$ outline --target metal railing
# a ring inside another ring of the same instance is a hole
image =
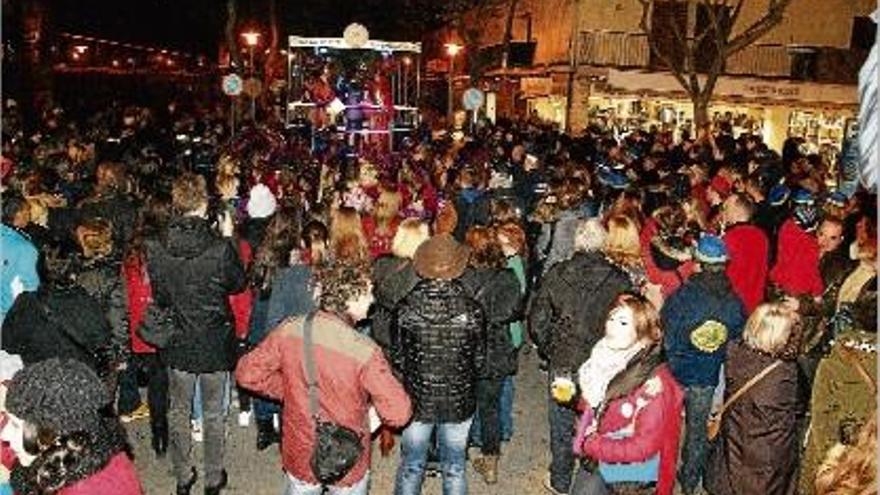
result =
[[[614,31],[582,31],[580,34],[578,60],[580,64],[613,66],[620,67],[648,67],[650,60],[650,52],[647,40],[647,36],[643,33],[620,32]]]

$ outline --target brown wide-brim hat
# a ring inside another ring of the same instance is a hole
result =
[[[424,278],[433,279],[450,280],[460,277],[467,266],[470,254],[470,249],[458,242],[449,234],[439,234],[422,243],[416,251],[414,258],[414,268],[418,275]]]

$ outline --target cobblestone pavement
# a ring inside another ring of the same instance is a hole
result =
[[[521,354],[519,374],[516,379],[516,394],[514,412],[515,432],[512,441],[503,445],[498,485],[487,486],[472,468],[468,467],[469,493],[477,495],[535,495],[548,493],[542,488],[542,479],[549,463],[549,447],[545,392],[546,378],[537,368],[537,359],[534,352]],[[237,411],[234,407],[229,418],[230,431],[227,444],[226,461],[230,482],[225,494],[281,495],[283,479],[277,448],[257,453],[255,446],[255,427],[241,428],[236,425]],[[169,458],[156,459],[150,448],[148,423],[145,419],[127,426],[135,449],[136,462],[146,494],[173,494],[174,482],[170,474],[170,462]],[[390,495],[393,490],[393,479],[399,459],[398,447],[388,458],[381,458],[374,444],[371,489],[371,494]],[[426,478],[423,495],[441,495],[440,478]],[[197,462],[201,461],[201,444],[197,444],[195,449]],[[201,479],[192,493],[202,493]]]

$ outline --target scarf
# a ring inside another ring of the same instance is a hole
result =
[[[619,374],[626,369],[628,364],[644,347],[640,344],[634,345],[627,349],[619,350],[608,347],[606,339],[602,338],[594,346],[588,359],[580,368],[578,372],[578,378],[582,395],[590,407],[597,407],[604,401],[609,383]]]

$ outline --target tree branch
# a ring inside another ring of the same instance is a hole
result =
[[[681,86],[688,94],[693,95],[694,93],[689,83],[683,76],[684,72],[681,66],[676,63],[661,50],[654,36],[653,31],[649,26],[649,19],[653,10],[654,0],[638,0],[642,6],[642,15],[640,21],[640,27],[645,34],[648,42],[649,47],[652,53],[659,58],[669,67],[670,71]]]
[[[763,16],[727,43],[726,55],[730,56],[740,51],[756,41],[783,21],[783,15],[785,10],[792,0],[770,0],[767,11]]]

